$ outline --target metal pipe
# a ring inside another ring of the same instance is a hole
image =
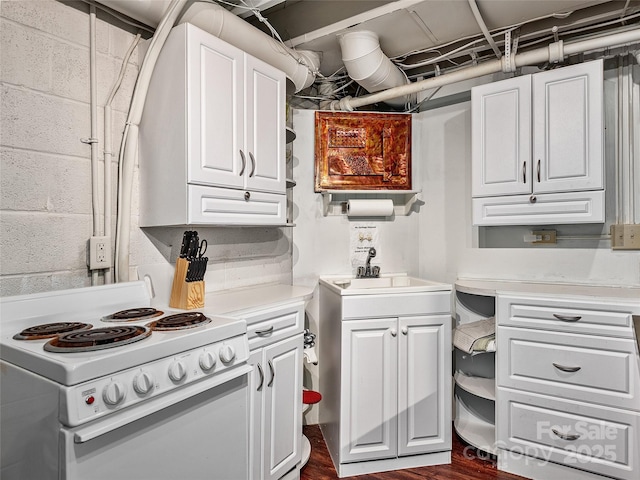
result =
[[[490,60],[481,64],[417,82],[368,95],[354,98],[348,97],[332,102],[332,109],[353,111],[357,108],[376,103],[385,101],[389,99],[412,94],[425,90],[502,71],[504,71],[503,58]],[[572,54],[581,53],[598,49],[635,43],[640,41],[640,29],[635,29],[592,39],[584,40],[568,43],[559,42],[550,44],[547,48],[541,48],[527,52],[518,53],[512,60],[518,67],[543,63],[548,61],[559,52],[562,58]]]
[[[99,188],[99,172],[97,144],[97,85],[96,62],[96,10],[95,6],[90,6],[90,12],[89,16],[90,24],[90,60],[89,64],[90,74],[90,137],[88,141],[90,145],[91,171],[92,199],[93,223],[93,235],[98,236],[102,234],[100,219],[101,214]],[[97,284],[98,278],[98,271],[94,269],[91,273],[91,285]]]

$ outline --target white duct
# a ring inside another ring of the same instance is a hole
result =
[[[342,59],[349,76],[369,92],[373,93],[383,90],[408,84],[409,80],[403,72],[393,64],[389,58],[381,51],[378,35],[370,31],[353,31],[339,36],[339,41],[342,53]],[[384,102],[396,107],[404,107],[409,101],[409,96],[390,98]]]
[[[527,52],[519,53],[511,59],[510,63],[506,61],[506,57],[490,60],[471,67],[464,68],[450,73],[392,88],[356,98],[346,97],[332,102],[331,110],[339,110],[352,111],[357,108],[380,102],[387,102],[392,99],[409,95],[422,91],[502,71],[507,72],[513,71],[517,67],[540,64],[546,62],[556,63],[570,55],[624,45],[630,45],[640,42],[640,28],[575,42],[565,43],[561,40],[544,47]]]
[[[289,48],[217,4],[201,2],[194,2],[179,19],[178,23],[191,23],[234,46],[265,62],[270,64],[284,72],[293,85],[293,90],[297,92],[313,84],[320,61],[318,53],[308,51],[297,51]],[[171,0],[98,0],[101,4],[151,26],[156,26]]]

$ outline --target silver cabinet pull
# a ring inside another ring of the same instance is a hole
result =
[[[576,434],[564,434],[552,428],[551,430],[555,435],[564,440],[570,441],[574,441],[580,438],[580,435]]]
[[[579,316],[573,316],[557,314],[553,314],[554,317],[562,321],[569,322],[574,322],[578,321],[583,317]]]
[[[270,359],[268,362],[268,363],[271,374],[271,378],[267,385],[269,387],[271,387],[274,381],[275,377],[275,373],[273,365]]]
[[[530,203],[536,203],[537,201],[537,197],[535,195],[531,195],[529,199]]]
[[[527,184],[526,183],[526,159],[523,163],[522,173],[523,177],[523,183]]]
[[[541,162],[540,159],[538,159],[537,164],[537,180],[539,184],[541,180],[541,171],[540,173],[541,164],[540,166]]]
[[[408,333],[408,329],[407,327],[403,327],[401,330],[401,331],[403,335],[407,335]]]
[[[264,373],[262,368],[260,364],[258,363],[257,365],[258,371],[260,375],[260,382],[256,390],[259,391],[262,389],[264,382]]]
[[[274,329],[274,327],[272,324],[270,327],[262,330],[257,330],[256,333],[259,336],[264,336],[268,335],[272,333]]]
[[[242,150],[240,150],[240,153],[242,161],[242,165],[241,169],[239,173],[239,176],[243,176],[244,174],[245,169],[246,165],[246,158]]]
[[[580,370],[582,368],[578,366],[576,367],[570,367],[561,365],[556,363],[552,363],[554,367],[558,369],[559,370],[566,372],[576,372]]]
[[[396,329],[391,329],[390,332],[392,337],[396,337],[397,336],[397,332]]]
[[[253,177],[253,176],[255,172],[256,162],[254,156],[252,152],[249,152],[249,156],[251,160],[252,164],[252,167],[249,177]]]

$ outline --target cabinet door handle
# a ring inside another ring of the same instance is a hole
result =
[[[561,371],[568,372],[572,373],[581,370],[581,367],[578,366],[574,367],[570,367],[561,365],[556,363],[552,363],[554,367]]]
[[[263,336],[268,335],[272,333],[274,329],[274,327],[272,324],[270,327],[262,330],[257,330],[256,333],[259,336]]]
[[[523,183],[527,184],[526,183],[526,159],[523,163],[522,173],[523,177]]]
[[[580,320],[582,316],[573,316],[557,314],[553,314],[554,317],[562,321],[569,322],[576,322]]]
[[[540,159],[538,159],[537,164],[537,182],[540,183],[541,179],[541,173],[540,169],[541,167],[541,163]]]
[[[396,329],[392,329],[391,328],[390,333],[392,337],[396,337],[397,335],[397,333]]]
[[[258,371],[260,375],[260,382],[256,390],[256,391],[260,391],[262,389],[264,382],[264,373],[262,368],[260,364],[258,363],[257,365]]]
[[[249,152],[249,156],[251,160],[252,164],[252,167],[249,177],[253,177],[253,176],[255,172],[256,162],[254,156],[252,152]]]
[[[240,154],[242,162],[241,171],[240,169],[239,176],[243,176],[246,165],[246,158],[242,150],[240,150]]]
[[[408,333],[408,329],[407,327],[403,327],[401,330],[401,331],[403,335],[407,335]]]
[[[267,385],[269,387],[271,387],[274,381],[275,377],[275,371],[272,363],[270,359],[268,362],[268,363],[271,374],[271,378]]]
[[[560,432],[553,428],[552,427],[552,432],[561,439],[570,441],[574,441],[580,438],[580,435],[576,434],[564,434]]]

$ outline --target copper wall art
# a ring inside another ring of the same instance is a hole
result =
[[[356,113],[352,112],[315,112],[315,191],[332,190],[411,190],[411,114]]]

